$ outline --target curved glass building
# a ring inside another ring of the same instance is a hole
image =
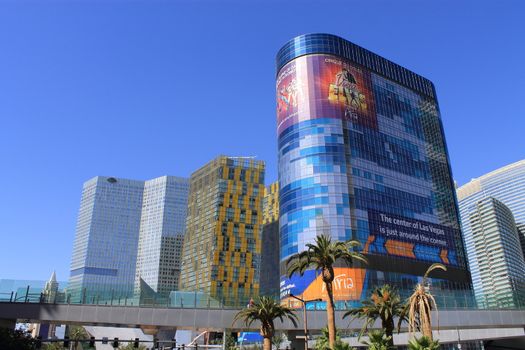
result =
[[[525,302],[524,296],[523,273],[523,255],[525,255],[525,160],[521,160],[474,179],[457,189],[462,226],[471,274],[477,302],[481,306],[488,306],[511,307],[522,306]],[[486,201],[493,201],[500,204],[496,208],[503,207],[507,210],[479,210],[487,206]],[[478,249],[480,245],[492,246],[492,255],[487,255]],[[499,290],[505,291],[513,295],[504,298],[497,295]],[[512,249],[516,244],[515,238],[516,234],[520,242],[521,250]],[[491,271],[498,271],[492,277],[486,274],[489,265]],[[505,279],[505,283],[493,283],[494,278]],[[513,230],[505,227],[515,226],[516,233]],[[505,263],[500,267],[496,267],[496,263]],[[479,225],[484,221],[489,221],[489,224]]]
[[[454,189],[442,125],[433,85],[430,81],[400,66],[337,36],[326,34],[309,34],[296,37],[285,44],[277,54],[277,73],[276,82],[280,218],[281,298],[291,293],[307,299],[323,297],[324,289],[317,271],[308,271],[301,277],[286,278],[284,263],[289,256],[301,251],[320,234],[326,234],[337,240],[358,239],[369,260],[369,265],[348,267],[341,264],[336,267],[335,296],[338,307],[349,307],[367,297],[371,288],[386,283],[396,285],[405,296],[412,291],[419,278],[434,261],[447,264],[448,272],[434,275],[432,287],[440,305],[453,307],[468,305],[472,302],[470,276],[467,269]]]

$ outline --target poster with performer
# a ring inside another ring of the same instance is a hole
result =
[[[285,65],[280,71],[277,77],[276,90],[278,132],[279,134],[288,127],[302,121],[321,118],[333,118],[345,120],[372,128],[377,128],[377,122],[373,97],[370,72],[353,64],[346,60],[330,55],[317,54],[299,57]]]

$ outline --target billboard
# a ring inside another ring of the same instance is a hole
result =
[[[368,218],[370,234],[364,248],[369,253],[376,253],[433,262],[439,262],[448,265],[458,265],[455,250],[455,237],[459,231],[449,227],[429,222],[373,210],[368,210]]]
[[[278,134],[291,125],[305,120],[321,118],[334,118],[348,120],[369,127],[376,128],[377,124],[370,72],[353,64],[346,60],[332,55],[308,55],[297,58],[283,67],[277,76],[276,89]]]
[[[321,275],[320,271],[314,270],[307,270],[302,277],[296,274],[290,278],[282,277],[280,287],[280,296],[282,300],[286,300],[290,293],[299,296],[306,300],[310,300],[319,298],[325,301],[327,300],[327,293]],[[335,277],[333,284],[334,301],[343,300],[360,300],[363,290],[364,283],[366,276],[366,269],[361,268],[339,267],[334,268]],[[290,299],[292,306],[295,302],[294,299]]]

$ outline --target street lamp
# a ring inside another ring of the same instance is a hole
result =
[[[307,318],[306,307],[306,303],[316,301],[322,301],[322,299],[320,298],[309,300],[305,300],[294,295],[290,293],[289,296],[299,301],[303,304],[303,309],[304,329],[304,343],[305,347],[304,350],[308,350],[308,327]]]

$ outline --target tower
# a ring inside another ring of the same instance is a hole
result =
[[[478,306],[482,307],[515,308],[521,306],[525,303],[525,263],[516,225],[512,213],[509,208],[495,198],[488,197],[478,201],[470,210],[467,219],[471,228],[475,258],[479,268],[479,278],[474,283],[474,290]]]
[[[243,305],[259,293],[259,276],[261,245],[262,201],[264,193],[264,162],[249,158],[220,156],[191,174],[186,226],[186,234],[184,239],[180,283],[180,291],[197,291],[205,293],[215,300],[227,305]]]
[[[285,261],[291,255],[300,252],[320,234],[328,235],[334,240],[358,240],[370,264],[350,267],[338,262],[335,267],[334,296],[338,307],[351,305],[367,297],[372,286],[388,283],[398,287],[402,295],[408,295],[428,267],[436,261],[448,266],[448,274],[434,273],[432,283],[438,302],[459,305],[468,304],[471,290],[458,217],[457,205],[443,129],[433,84],[428,80],[351,42],[330,34],[308,34],[294,38],[284,45],[277,54],[277,72],[276,83],[280,218],[281,297],[291,293],[308,298],[324,297],[320,278],[314,270],[306,271],[302,277],[294,276],[289,280],[285,275]]]
[[[263,201],[263,211],[262,234],[261,238],[262,242],[260,277],[260,294],[264,295],[277,297],[279,293],[279,208],[279,182],[274,182],[265,188],[265,193]]]
[[[84,183],[74,242],[68,291],[72,300],[79,300],[83,298],[90,300],[97,298],[101,300],[112,298],[123,298],[132,296],[134,283],[138,241],[144,186],[145,182],[111,177],[97,176]]]
[[[474,179],[457,189],[462,228],[476,299],[480,305],[488,305],[487,296],[496,297],[495,293],[491,292],[487,294],[484,289],[489,280],[485,268],[481,265],[493,264],[494,259],[488,260],[489,256],[478,255],[478,243],[482,233],[487,230],[480,231],[481,218],[485,221],[490,219],[492,231],[489,238],[493,244],[501,239],[500,244],[513,242],[513,235],[509,227],[511,215],[518,234],[522,254],[525,255],[525,188],[523,184],[525,180],[525,160],[520,160]],[[506,255],[514,257],[512,261],[502,260],[506,264],[500,268],[512,270],[506,272],[502,270],[500,275],[507,276],[515,269],[520,269],[523,276],[523,271],[520,260],[515,252],[512,250],[499,252],[502,258]],[[514,293],[514,298],[519,297],[521,287],[515,284],[511,286],[507,284],[509,292]],[[502,306],[501,301],[491,300],[491,304],[498,303]],[[485,210],[480,211],[480,202]],[[522,300],[517,304],[523,304]],[[478,223],[475,228],[474,222]],[[490,253],[495,254],[496,250]],[[473,221],[473,217],[478,219]],[[507,245],[505,249],[510,249]],[[512,282],[509,278],[508,283]]]
[[[171,176],[164,176],[145,182],[139,235],[135,283],[135,294],[140,293],[141,280],[145,283],[159,296],[167,297],[170,291],[177,290],[180,272],[180,260],[182,252],[182,244],[184,235],[189,185],[188,179]]]
[[[56,274],[54,270],[50,278],[46,283],[45,287],[43,291],[44,299],[46,303],[54,303],[56,300],[58,291],[58,287],[59,285],[56,279]]]

